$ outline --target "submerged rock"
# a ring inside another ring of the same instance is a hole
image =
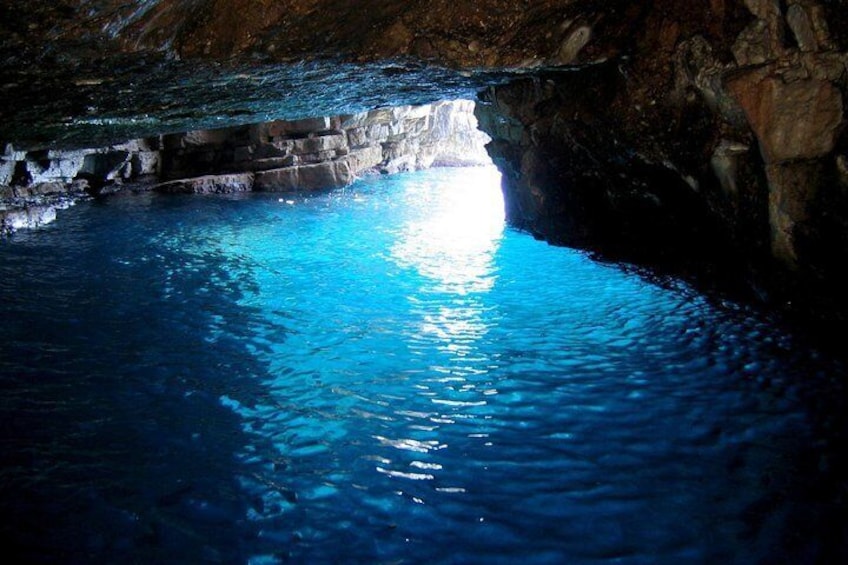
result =
[[[0,209],[0,233],[7,234],[22,229],[30,229],[39,227],[52,222],[56,219],[56,207],[45,205],[34,205],[8,210]]]
[[[218,175],[208,175],[199,177],[177,180],[159,184],[154,187],[157,192],[176,194],[218,194],[252,191],[255,176],[251,173],[242,173],[240,174]]]

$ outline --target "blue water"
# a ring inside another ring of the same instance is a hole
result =
[[[3,550],[33,562],[316,563],[809,563],[845,559],[843,364],[779,323],[742,306],[706,298],[674,280],[660,286],[618,266],[600,264],[573,250],[552,247],[504,227],[495,171],[469,168],[367,178],[342,191],[316,196],[165,197],[141,193],[77,205],[44,230],[18,234],[0,245],[0,449],[0,510]]]

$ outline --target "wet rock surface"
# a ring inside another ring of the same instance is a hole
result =
[[[477,128],[473,102],[459,100],[419,106],[382,108],[360,113],[286,121],[282,120],[213,130],[199,130],[141,139],[99,149],[16,150],[10,143],[0,158],[0,229],[7,234],[21,228],[40,227],[56,218],[55,210],[84,197],[105,195],[124,190],[150,190],[174,194],[217,194],[254,191],[299,192],[343,187],[365,172],[393,173],[426,168],[434,165],[461,166],[481,165],[489,162],[484,145],[490,139]]]
[[[472,96],[479,88],[546,65],[577,64],[606,59],[619,49],[616,43],[625,38],[633,11],[626,2],[555,0],[528,3],[488,0],[481,2],[414,2],[391,3],[369,0],[348,5],[327,0],[252,2],[241,0],[151,0],[86,2],[66,0],[46,6],[21,8],[13,2],[0,2],[0,81],[3,99],[0,141],[13,140],[27,146],[87,146],[153,134],[211,128],[264,121],[366,111],[381,105],[407,105]],[[593,32],[596,23],[605,33]]]
[[[327,0],[251,2],[244,0],[154,0],[81,2],[67,1],[23,9],[10,1],[0,4],[0,89],[0,141],[13,143],[14,150],[96,147],[170,133],[238,127],[245,124],[367,112],[382,105],[402,106],[485,94],[480,119],[494,140],[489,150],[505,174],[510,221],[549,240],[597,250],[613,256],[686,270],[722,265],[773,302],[825,314],[848,311],[841,266],[848,257],[848,142],[845,111],[848,10],[844,0],[712,0],[708,2],[596,0],[382,2],[367,0],[346,6]],[[302,163],[304,173],[338,183],[376,159],[376,151],[338,155],[340,138],[328,135],[301,148],[251,157],[252,168],[220,172],[251,172],[266,188],[295,185],[294,173],[267,173],[292,166],[297,153],[336,152],[336,164]],[[383,147],[383,160],[394,151],[401,169],[404,147]]]

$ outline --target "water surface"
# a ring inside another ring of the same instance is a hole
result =
[[[165,197],[142,194],[77,205],[46,229],[17,235],[0,245],[0,450],[0,510],[4,547],[37,562],[436,563],[806,563],[844,558],[845,515],[840,497],[843,365],[767,317],[735,304],[707,299],[677,282],[659,286],[614,265],[601,265],[570,249],[551,247],[504,226],[494,170],[469,168],[367,178],[344,190],[319,196]]]

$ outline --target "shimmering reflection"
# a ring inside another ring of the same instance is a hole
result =
[[[247,485],[264,493],[263,508],[283,508],[279,515],[303,537],[293,556],[330,560],[351,555],[380,559],[414,555],[413,561],[528,560],[532,562],[594,562],[614,556],[619,562],[742,561],[773,555],[768,534],[746,543],[739,517],[771,496],[760,479],[811,431],[799,406],[786,395],[787,358],[775,364],[767,352],[784,351],[783,337],[769,335],[767,322],[719,310],[691,292],[659,289],[613,267],[598,265],[571,251],[548,247],[520,234],[504,232],[501,208],[472,231],[465,199],[490,172],[462,171],[380,179],[379,185],[358,185],[342,198],[301,203],[314,215],[340,223],[315,224],[314,233],[280,228],[280,235],[245,232],[246,240],[310,242],[292,254],[275,246],[258,252],[256,262],[269,267],[256,304],[293,295],[303,303],[282,302],[280,308],[293,312],[293,333],[266,356],[278,377],[270,382],[275,401],[254,411],[239,410],[257,428],[279,436],[276,448],[288,467],[281,480],[299,501],[283,505],[276,491]],[[748,369],[767,372],[772,388],[759,393],[745,384]],[[323,234],[352,234],[344,213],[360,215],[349,226],[367,226],[371,236],[353,241]],[[349,544],[341,555],[331,548],[340,537]]]
[[[504,229],[504,205],[501,192],[497,188],[501,177],[495,168],[476,168],[464,176],[462,186],[450,187],[438,194],[428,191],[408,192],[404,195],[408,206],[420,211],[421,217],[411,217],[398,236],[398,242],[392,247],[391,256],[400,266],[414,268],[423,276],[433,281],[432,291],[461,295],[489,290],[495,282],[493,259]]]
[[[343,191],[311,197],[163,198],[114,199],[73,209],[40,236],[0,247],[0,304],[5,309],[0,331],[4,469],[0,477],[3,540],[12,555],[23,548],[32,562],[106,562],[347,563],[806,563],[839,561],[848,513],[841,502],[844,366],[768,318],[732,304],[716,304],[686,288],[660,288],[617,268],[504,228],[494,174],[485,170],[437,171],[368,178]],[[474,228],[466,198],[479,210],[489,193],[494,213]]]
[[[408,194],[409,205],[422,213],[422,217],[412,217],[399,233],[397,242],[392,248],[391,257],[399,266],[417,271],[423,278],[422,282],[407,299],[411,304],[410,315],[420,317],[420,324],[412,326],[406,336],[411,353],[429,357],[432,362],[426,368],[430,376],[425,376],[417,386],[419,394],[426,397],[437,407],[453,410],[486,405],[486,400],[477,394],[475,380],[488,372],[485,356],[479,352],[478,343],[487,333],[492,319],[484,297],[494,287],[498,275],[494,260],[504,231],[504,205],[499,186],[500,176],[494,168],[484,168],[465,175],[463,184],[437,192],[425,191]],[[443,425],[454,422],[455,414],[450,417],[438,417],[434,423]],[[433,347],[443,356],[431,357]],[[420,430],[427,426],[415,425]]]

